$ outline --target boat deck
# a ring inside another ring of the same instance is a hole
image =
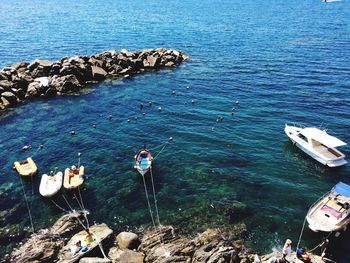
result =
[[[318,145],[320,146],[315,146],[314,149],[323,156],[330,159],[336,159],[342,156],[340,153],[333,149],[332,148],[328,148],[322,145]]]

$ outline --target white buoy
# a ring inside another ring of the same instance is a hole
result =
[[[241,103],[237,100],[236,103],[237,104]]]
[[[158,107],[158,111],[161,111],[163,109],[160,107]]]

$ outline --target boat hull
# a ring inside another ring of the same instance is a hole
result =
[[[77,173],[71,173],[71,169],[70,168],[66,168],[65,170],[63,186],[67,189],[73,189],[77,188],[83,184],[84,182],[84,166],[80,166]]]
[[[348,162],[345,160],[345,156],[341,158],[331,159],[326,159],[322,156],[316,151],[310,147],[308,143],[304,141],[297,136],[298,133],[301,128],[286,125],[285,128],[285,132],[294,145],[295,145],[301,150],[308,155],[320,163],[329,167],[338,167],[346,164]]]
[[[58,193],[60,190],[62,186],[63,178],[63,173],[61,172],[59,172],[54,175],[55,176],[50,176],[46,174],[45,174],[42,176],[39,188],[39,192],[42,196],[47,197],[51,197]]]
[[[24,162],[20,162],[16,161],[14,164],[14,166],[17,171],[20,175],[25,177],[34,175],[37,171],[37,167],[33,160],[29,156]]]

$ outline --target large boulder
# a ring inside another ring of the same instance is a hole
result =
[[[52,232],[61,236],[65,236],[70,234],[81,230],[81,223],[85,223],[84,218],[84,216],[82,212],[72,212],[74,213],[69,213],[64,215],[58,219],[52,227],[51,230]]]
[[[11,89],[14,84],[11,82],[7,80],[0,80],[0,87],[5,88],[3,89],[7,90]]]
[[[67,75],[61,77],[57,76],[53,77],[51,82],[51,86],[55,88],[58,92],[64,93],[75,92],[81,89],[82,87],[79,82],[75,75]]]
[[[41,95],[42,91],[41,87],[39,82],[33,82],[29,84],[27,90],[25,97],[26,98],[35,97],[39,97]]]
[[[109,252],[108,256],[112,261],[114,263],[143,263],[145,255],[141,252],[136,252],[131,250],[125,249],[119,249],[115,247],[112,247]]]
[[[9,105],[13,105],[17,103],[18,101],[18,100],[15,94],[9,91],[6,91],[2,93],[1,96],[3,98],[11,104]]]
[[[101,67],[93,66],[91,67],[92,71],[92,75],[94,80],[104,80],[106,77],[108,73],[102,68]]]
[[[136,248],[140,245],[140,241],[137,235],[131,232],[122,232],[118,234],[116,238],[120,249],[138,249]]]
[[[58,256],[58,262],[62,263],[66,263],[75,262],[85,255],[87,255],[93,251],[99,249],[99,243],[104,243],[102,242],[107,241],[112,237],[113,231],[105,224],[101,224],[90,227],[89,231],[92,235],[92,241],[85,241],[88,239],[86,230],[81,231],[73,236],[64,247],[63,247]],[[88,249],[86,252],[80,251],[76,253],[72,253],[71,249],[76,247],[76,243],[79,241],[83,244],[87,245]]]
[[[32,235],[30,239],[23,245],[20,248],[13,251],[10,256],[10,262],[20,263],[35,262],[39,263],[40,262],[54,262],[57,257],[58,252],[60,251],[64,244],[64,241],[57,235],[52,234],[49,230],[41,230],[37,233]]]
[[[161,59],[160,58],[158,55],[150,55],[146,57],[147,58],[143,60],[143,66],[146,68],[158,68],[160,64]]]

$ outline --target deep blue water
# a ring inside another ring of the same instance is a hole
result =
[[[89,55],[106,50],[126,48],[130,50],[161,47],[180,49],[190,56],[191,60],[176,68],[147,73],[125,80],[110,80],[91,87],[79,96],[67,96],[46,100],[35,100],[10,110],[0,118],[0,213],[16,205],[17,211],[5,221],[1,220],[1,232],[21,233],[29,224],[19,177],[11,168],[14,161],[32,155],[38,166],[41,174],[57,166],[62,170],[76,161],[77,152],[81,152],[88,177],[82,191],[84,203],[93,221],[107,223],[117,230],[151,225],[141,178],[133,169],[133,155],[145,144],[152,149],[164,143],[171,135],[174,139],[154,162],[154,172],[161,222],[185,228],[193,234],[209,227],[232,226],[226,211],[233,204],[246,204],[249,215],[243,219],[249,231],[248,238],[253,248],[267,252],[273,249],[280,249],[285,239],[290,237],[296,245],[307,209],[315,200],[339,181],[350,183],[350,165],[337,169],[328,169],[310,159],[292,146],[283,131],[286,122],[327,128],[330,134],[350,143],[350,5],[348,1],[325,3],[316,0],[296,1],[239,1],[235,0],[209,1],[102,1],[88,0],[81,3],[69,1],[13,1],[3,0],[0,7],[0,68],[19,61],[31,61],[37,58],[56,60],[64,56]],[[38,196],[39,176],[32,181],[24,181],[25,190],[31,204],[35,229],[48,226],[62,213],[52,203]],[[350,244],[349,232],[331,241],[332,253],[339,262],[350,262],[346,250]],[[318,244],[322,236],[305,228],[302,244],[310,248]],[[12,237],[1,241],[1,256],[20,238]],[[154,101],[152,108],[145,105],[143,118],[138,104]],[[59,195],[55,201],[67,210],[67,206]],[[34,147],[26,152],[20,149],[29,142]],[[349,146],[344,146],[341,151],[350,156]],[[74,138],[68,134],[73,128],[78,132]],[[78,207],[71,195],[66,193],[70,202]],[[224,117],[223,122],[215,123],[219,115]],[[39,144],[44,144],[44,149],[37,151]],[[234,116],[230,115],[232,107],[236,108]],[[110,114],[114,115],[111,121],[106,118]],[[177,96],[170,95],[175,89]],[[157,112],[159,105],[164,110]],[[97,129],[90,127],[95,122]]]

